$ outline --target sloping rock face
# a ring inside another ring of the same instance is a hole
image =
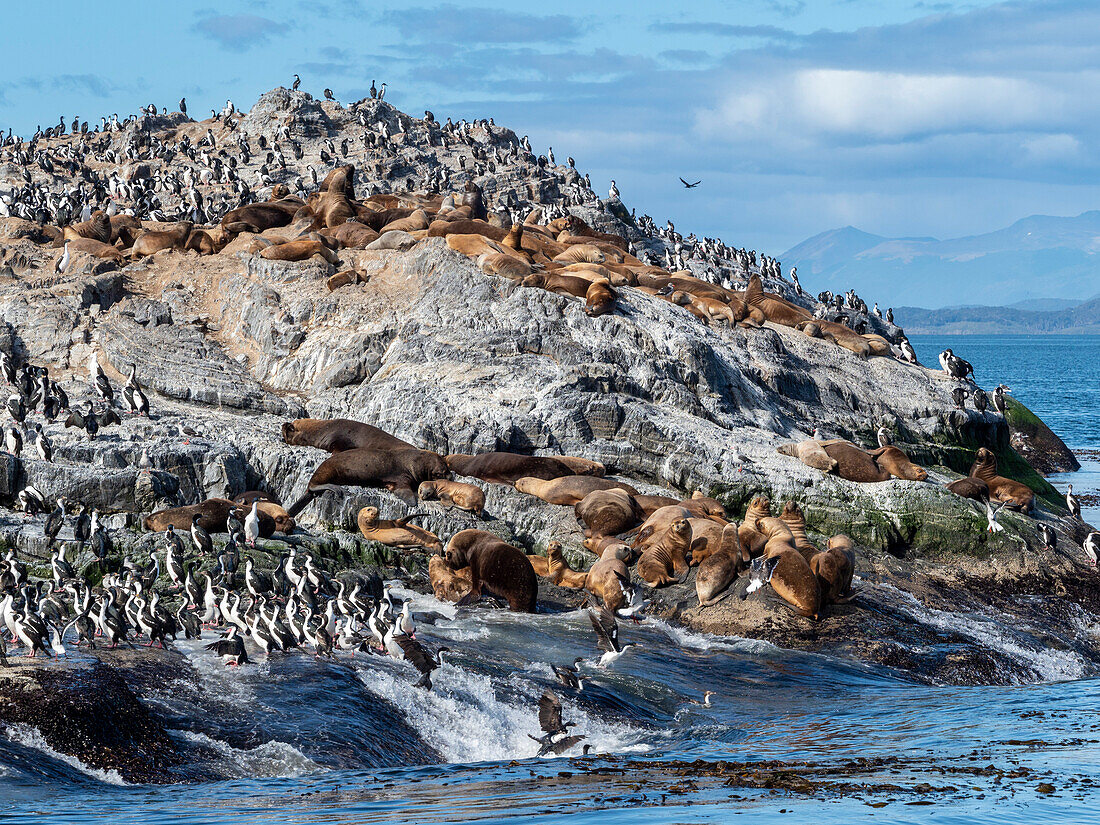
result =
[[[9,274],[0,276],[0,350],[48,368],[77,406],[93,396],[87,366],[93,356],[115,383],[135,367],[152,400],[152,419],[127,416],[92,441],[59,421],[46,426],[57,456],[49,465],[31,452],[0,462],[0,502],[31,482],[51,500],[62,495],[111,514],[118,545],[126,553],[147,553],[156,538],[133,530],[151,509],[260,488],[291,502],[302,495],[324,452],[283,444],[279,425],[289,418],[342,416],[372,423],[423,448],[445,453],[501,450],[589,457],[644,491],[681,497],[697,489],[720,498],[738,518],[753,494],[800,502],[816,536],[846,532],[861,546],[860,570],[909,593],[921,577],[979,590],[987,580],[1028,582],[1038,566],[1053,582],[1076,579],[1085,527],[1066,519],[1051,489],[1014,453],[1001,415],[953,408],[953,381],[940,372],[887,357],[862,358],[839,346],[772,323],[760,329],[706,325],[686,310],[636,288],[621,286],[615,312],[592,319],[581,301],[484,273],[440,238],[420,238],[407,250],[341,250],[338,266],[319,259],[287,263],[231,250],[208,257],[168,250],[134,263],[77,257],[62,275],[52,269],[60,251],[40,244],[34,223],[7,217],[0,224]],[[497,158],[491,172],[473,175],[471,145],[483,153],[518,143],[513,132],[473,125],[471,142],[453,144],[437,125],[415,120],[378,101],[364,101],[349,110],[281,89],[264,96],[240,127],[272,141],[289,121],[307,154],[281,176],[302,175],[325,139],[349,139],[363,188],[400,187],[446,168],[452,189],[476,178],[492,204],[555,203],[581,177],[572,169],[544,176],[525,162]],[[575,565],[588,561],[571,508],[554,507],[505,487],[476,482],[487,491],[486,520],[425,502],[426,526],[444,538],[466,527],[483,526],[533,551],[558,538]],[[814,431],[871,446],[881,425],[915,461],[931,469],[930,481],[857,484],[826,475],[776,451],[780,444],[808,439]],[[966,469],[980,446],[988,447],[1041,494],[1039,518],[1056,530],[1063,551],[1042,550],[1029,517],[1003,515],[1006,533],[989,537],[984,510],[941,487]],[[381,507],[384,519],[406,513],[406,505],[384,491],[351,489],[343,498],[326,493],[307,506],[298,521],[311,533],[290,538],[320,549],[335,564],[359,562],[376,549],[354,534],[356,512],[367,503]],[[599,203],[568,207],[592,226],[663,254],[666,241],[642,234],[620,203]],[[733,610],[693,611],[683,598],[670,599],[666,612],[708,630],[767,636],[764,623]],[[0,512],[0,536],[48,576],[42,521]],[[361,120],[390,134],[386,148],[367,150],[357,134]],[[155,128],[183,130],[197,140],[212,124],[157,121]],[[330,292],[328,277],[351,267],[358,281]],[[809,307],[786,283],[770,279],[766,287]],[[70,556],[83,569],[92,561],[89,551],[70,543]],[[871,316],[869,328],[894,339],[900,331]],[[694,259],[686,264],[701,275],[708,261]],[[966,581],[949,573],[965,562]],[[804,644],[796,634],[778,642]]]

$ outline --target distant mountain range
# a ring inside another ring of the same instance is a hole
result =
[[[980,333],[1079,334],[1100,334],[1100,295],[1084,302],[1067,302],[1051,301],[1050,304],[1069,303],[1066,307],[1041,310],[1027,309],[1028,301],[1012,306],[960,306],[933,310],[915,307],[895,307],[895,322],[909,334],[948,333],[976,334]]]
[[[824,290],[842,292],[852,288],[870,304],[878,302],[884,311],[887,306],[929,307],[938,308],[963,305],[985,305],[1058,312],[1067,310],[1100,290],[1100,211],[1090,211],[1075,217],[1031,216],[1005,229],[986,234],[947,240],[931,238],[885,238],[850,227],[824,232],[797,245],[780,256],[785,271],[797,265],[802,286],[815,294]]]

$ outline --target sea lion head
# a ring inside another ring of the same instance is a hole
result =
[[[378,508],[373,506],[366,506],[360,512],[358,518],[361,524],[368,527],[378,524],[380,512]]]

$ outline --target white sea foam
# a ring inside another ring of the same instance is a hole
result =
[[[179,735],[191,743],[213,748],[226,757],[226,763],[239,777],[276,777],[299,776],[324,770],[324,768],[311,760],[288,742],[271,741],[250,749],[239,749],[199,732],[180,731]]]
[[[965,636],[1016,661],[1031,670],[1042,681],[1063,681],[1081,679],[1087,672],[1086,663],[1079,654],[1071,651],[1032,646],[1025,640],[1012,637],[1011,632],[998,623],[994,617],[979,613],[963,613],[941,610],[924,605],[911,594],[886,583],[876,583],[873,588],[880,591],[888,591],[890,604],[923,624]]]
[[[493,678],[447,664],[434,672],[431,692],[413,688],[410,683],[418,676],[409,664],[372,660],[372,667],[357,668],[360,679],[369,690],[398,707],[414,730],[448,762],[481,762],[528,758],[536,754],[538,747],[527,735],[541,736],[537,716],[537,704],[543,688],[518,673],[495,684]],[[584,744],[590,744],[596,752],[644,752],[650,748],[643,741],[643,732],[624,724],[612,724],[588,715],[562,695],[563,719],[577,723],[571,731],[587,737],[571,753],[580,753]]]
[[[76,757],[59,752],[52,748],[46,741],[39,730],[33,726],[21,724],[14,724],[6,727],[4,731],[8,739],[13,742],[39,751],[54,759],[62,762],[91,777],[108,784],[123,786],[128,785],[115,770],[102,770],[88,766]]]

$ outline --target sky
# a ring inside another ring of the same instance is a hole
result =
[[[1097,178],[1100,143],[1100,4],[1083,0],[924,2],[917,0],[708,0],[674,3],[645,0],[564,0],[544,5],[495,2],[224,0],[216,7],[204,4],[62,1],[48,5],[11,4],[0,40],[6,71],[0,90],[0,126],[29,136],[37,126],[130,112],[150,103],[173,109],[184,94],[193,117],[231,100],[245,109],[262,93],[302,75],[303,88],[319,97],[327,86],[346,104],[366,96],[372,80],[387,82],[387,100],[413,115],[430,108],[438,118],[488,117],[529,136],[536,151],[574,157],[601,193],[614,178],[627,205],[688,230],[775,255],[819,232],[849,224],[879,235],[955,237],[992,231],[1030,214],[1073,215],[1100,206]],[[703,183],[686,191],[678,177]]]

